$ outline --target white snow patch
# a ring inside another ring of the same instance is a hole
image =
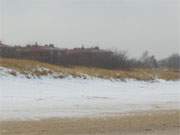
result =
[[[54,117],[80,117],[85,116],[106,115],[114,113],[122,113],[138,111],[144,111],[153,109],[157,110],[168,109],[180,109],[180,81],[168,81],[158,80],[154,82],[146,82],[142,81],[128,80],[125,82],[114,80],[108,80],[95,78],[87,79],[75,78],[69,77],[61,79],[57,79],[45,77],[40,79],[30,79],[19,77],[13,77],[7,74],[7,75],[0,76],[0,120],[17,119],[36,119]],[[3,69],[4,71],[7,69]]]

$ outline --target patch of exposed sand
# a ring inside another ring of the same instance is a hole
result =
[[[68,118],[54,118],[46,119],[35,121],[0,121],[0,127],[1,135],[180,135],[180,110],[175,111],[166,111],[146,112],[123,115],[119,114],[119,115],[108,116],[104,117],[98,117]]]

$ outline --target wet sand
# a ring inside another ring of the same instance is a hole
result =
[[[170,111],[161,111],[143,112],[124,114],[115,114],[111,116],[93,117],[71,118],[52,118],[39,120],[13,121],[0,121],[0,134],[3,135],[180,135],[180,111],[176,110]]]

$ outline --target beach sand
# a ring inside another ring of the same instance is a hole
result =
[[[124,114],[113,114],[110,116],[84,117],[76,118],[78,117],[70,118],[53,118],[38,120],[26,120],[22,121],[18,120],[0,121],[0,134],[3,135],[180,135],[180,110],[172,110],[170,111],[158,111],[140,112]]]

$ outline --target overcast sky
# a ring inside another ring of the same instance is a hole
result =
[[[139,56],[143,51],[148,50],[159,58],[165,57],[170,54],[179,51],[180,39],[180,34],[179,20],[180,13],[178,13],[180,6],[178,2],[180,0],[0,0],[1,2],[0,10],[1,14],[0,27],[0,40],[10,44],[23,44],[32,43],[36,41],[43,44],[46,43],[53,43],[61,47],[77,47],[83,44],[87,47],[91,45],[95,46],[97,45],[103,48],[123,50],[127,50],[130,56]]]

